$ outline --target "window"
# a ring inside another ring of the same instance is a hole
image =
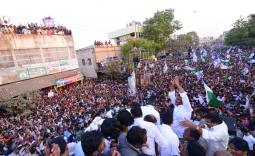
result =
[[[88,64],[91,65],[92,65],[92,63],[91,58],[88,58]]]
[[[85,59],[82,59],[82,65],[85,66],[86,64]]]

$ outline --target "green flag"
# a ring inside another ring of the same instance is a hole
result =
[[[220,102],[215,95],[211,89],[204,83],[204,87],[206,92],[206,96],[207,102],[208,102],[210,106],[215,107],[219,107],[220,106]]]

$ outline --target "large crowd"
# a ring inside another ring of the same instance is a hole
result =
[[[193,58],[181,57],[164,57],[158,60],[140,60],[135,69],[137,82],[136,93],[131,95],[127,80],[114,80],[105,78],[93,79],[86,78],[79,82],[55,89],[43,89],[41,98],[36,101],[37,107],[31,115],[25,116],[18,114],[12,115],[6,114],[0,116],[0,155],[9,155],[13,156],[20,155],[48,155],[57,156],[61,155],[92,156],[143,156],[159,156],[227,156],[231,155],[238,156],[255,155],[255,140],[254,136],[255,128],[255,116],[254,112],[255,102],[254,82],[255,78],[253,61],[255,51],[251,48],[244,48],[230,47],[232,48],[212,49],[208,48],[193,50]],[[204,82],[210,87],[220,103],[219,108],[212,107],[206,98]],[[230,66],[222,68],[216,64],[218,59],[228,60]],[[195,71],[203,71],[203,75],[197,76]],[[234,123],[227,123],[230,119]]]
[[[72,35],[72,31],[68,29],[64,26],[55,26],[49,27],[37,24],[38,23],[30,23],[26,25],[21,25],[23,24],[17,25],[12,24],[9,22],[10,21],[3,18],[1,19],[0,17],[0,34],[28,34],[45,35]]]

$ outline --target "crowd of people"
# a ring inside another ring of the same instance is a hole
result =
[[[7,20],[3,18],[2,20],[0,17],[0,34],[28,34],[45,35],[72,35],[72,31],[67,29],[66,27],[62,26],[56,26],[48,27],[40,25],[36,23],[30,23],[27,25],[14,25],[12,24]]]
[[[161,60],[140,60],[135,69],[137,84],[135,94],[131,95],[127,80],[114,80],[105,78],[93,79],[86,78],[80,82],[56,89],[42,89],[42,97],[36,101],[37,107],[30,116],[4,114],[0,118],[0,155],[50,155],[103,156],[108,155],[121,156],[173,156],[177,155],[186,156],[238,156],[255,155],[254,147],[255,118],[254,111],[255,101],[254,64],[253,60],[255,51],[251,48],[244,48],[230,47],[232,48],[215,49],[205,48],[193,50],[193,58],[187,58],[183,56],[171,58],[166,57]],[[210,87],[220,103],[219,107],[212,107],[207,99],[204,87],[205,83]],[[219,59],[230,62],[228,68],[219,66]],[[233,119],[236,124],[232,124],[225,119]],[[203,75],[196,75],[196,71],[202,71]],[[49,92],[54,93],[48,97]]]

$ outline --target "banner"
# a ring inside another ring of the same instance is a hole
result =
[[[36,68],[28,68],[28,73],[30,78],[37,77],[45,75],[47,75],[46,68],[44,67],[38,67]]]
[[[136,81],[135,72],[133,71],[131,75],[131,76],[128,77],[128,81],[129,91],[131,96],[135,96],[136,94]]]
[[[48,68],[47,72],[48,70],[48,74],[53,74],[61,72],[61,71],[60,67],[50,67],[52,68]]]
[[[82,74],[80,72],[80,74],[70,77],[62,79],[57,80],[55,84],[56,84],[57,87],[61,87],[66,85],[69,84],[79,81],[83,80],[84,78]]]
[[[65,80],[65,84],[70,84],[76,82],[76,77],[71,77],[63,79]]]
[[[19,80],[29,79],[29,77],[28,70],[22,70],[17,72],[19,73],[17,75]]]
[[[55,26],[54,21],[54,19],[50,17],[45,17],[43,20],[44,26],[47,27],[54,27]]]
[[[58,80],[56,82],[56,86],[59,87],[65,86],[65,80],[63,79]]]

